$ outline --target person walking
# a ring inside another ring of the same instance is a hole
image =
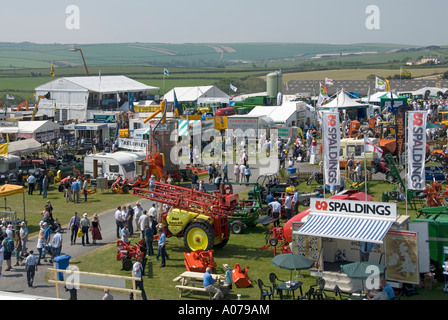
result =
[[[140,257],[139,256],[133,266],[132,276],[136,278],[140,278],[140,280],[136,280],[135,282],[136,288],[141,290],[142,300],[147,300],[146,294],[143,283],[142,273],[143,269],[142,262],[142,258]],[[130,294],[130,299],[133,300],[134,298],[134,294],[132,291]]]
[[[64,194],[66,203],[71,202],[72,202],[71,184],[71,178],[69,177],[64,181],[63,185],[64,189]]]
[[[159,223],[158,227],[158,231],[160,235],[158,243],[158,252],[156,256],[156,258],[157,262],[160,256],[162,260],[160,266],[158,267],[165,267],[166,260],[167,256],[166,249],[166,240],[165,229],[164,225],[160,225]]]
[[[239,182],[242,183],[244,182],[245,172],[246,166],[244,164],[240,164],[239,170],[240,174]]]
[[[214,182],[216,187],[216,190],[219,190],[221,185],[221,179],[222,181],[221,174],[217,174],[219,175],[216,177]]]
[[[115,212],[116,230],[116,237],[119,238],[120,238],[120,232],[123,227],[123,222],[121,206],[118,206],[116,211]]]
[[[38,260],[38,265],[41,265],[40,261],[43,256],[43,252],[45,245],[44,231],[43,224],[40,228],[38,235],[38,237],[36,247],[39,253]]]
[[[102,240],[101,227],[99,219],[97,214],[95,214],[91,222],[90,230],[91,230],[93,244],[96,244],[98,240]]]
[[[191,185],[193,190],[197,190],[198,184],[198,182],[199,178],[197,173],[196,170],[193,170],[192,172]]]
[[[71,183],[71,188],[73,195],[73,202],[75,203],[79,203],[80,197],[80,187],[81,189],[78,179],[75,178],[72,184]]]
[[[228,163],[226,162],[223,168],[223,181],[225,182],[229,182],[228,173]]]
[[[121,236],[122,234],[121,240],[127,244],[130,244],[130,238],[129,240],[130,235],[129,228],[128,230],[127,224],[125,221],[123,227],[121,231]]]
[[[286,195],[284,206],[286,211],[286,215],[288,220],[291,219],[292,215],[292,200],[293,198],[290,193],[287,193],[287,197]]]
[[[84,196],[84,202],[87,202],[88,192],[88,182],[87,177],[84,177],[82,184],[82,188]]]
[[[268,203],[268,206],[271,207],[272,212],[272,216],[275,220],[273,223],[274,227],[276,227],[280,225],[279,218],[280,217],[281,205],[278,201],[278,199],[276,199],[272,202]]]
[[[48,180],[47,175],[44,175],[42,182],[41,191],[42,191],[43,199],[46,199],[47,197],[47,192],[49,184]]]
[[[83,217],[80,221],[80,225],[82,233],[83,233],[82,240],[82,245],[85,246],[85,244],[90,244],[89,241],[89,235],[90,221],[88,218],[88,214],[84,212]]]
[[[20,225],[20,230],[19,234],[21,242],[22,252],[21,251],[22,256],[25,256],[27,252],[27,243],[28,239],[29,231],[24,221],[22,221]]]
[[[33,287],[33,285],[35,274],[38,270],[38,267],[37,260],[33,253],[33,250],[30,250],[30,252],[28,256],[25,261],[25,268],[27,279],[28,287]]]
[[[234,166],[234,170],[235,182],[237,182],[237,183],[241,181],[239,180],[240,176],[240,168],[238,164],[236,163]]]
[[[244,170],[244,174],[246,179],[246,181],[248,184],[250,179],[251,173],[251,169],[250,171],[249,165],[246,165]]]
[[[76,241],[78,230],[80,226],[80,218],[77,213],[78,212],[74,212],[74,216],[70,219],[69,226],[70,231],[71,229],[71,245],[73,245],[77,242]]]
[[[7,265],[7,269],[5,269],[5,271],[9,271],[12,269],[11,262],[11,257],[14,250],[14,243],[12,239],[8,237],[7,237],[3,239],[2,244],[5,250],[4,251],[4,260],[5,260]]]
[[[14,233],[14,242],[15,252],[16,262],[14,266],[20,266],[22,248],[20,236],[20,231],[18,230],[17,229]]]
[[[148,242],[148,238],[145,233],[147,244],[147,255],[150,256],[154,255],[153,242],[153,238],[157,233],[157,222],[154,218],[154,216],[153,214],[149,214],[148,217],[148,221],[147,225],[151,231],[152,237],[151,237]]]
[[[61,255],[63,239],[62,240],[62,235],[59,228],[58,228],[52,239],[52,247],[54,248],[55,252],[55,256],[59,256]]]
[[[134,210],[133,218],[133,222],[135,226],[135,228],[134,230],[140,231],[139,226],[139,222],[138,222],[144,210],[142,207],[140,202],[137,202],[136,205],[133,210]]]
[[[150,256],[154,255],[153,254],[153,235],[152,228],[150,228],[149,224],[146,224],[145,227],[144,231],[145,241],[147,251],[147,255]]]
[[[29,188],[28,193],[30,195],[32,195],[35,189],[36,177],[32,174],[31,173],[28,177],[27,181],[28,183]]]
[[[146,210],[144,210],[138,221],[138,230],[140,230],[140,239],[144,239],[145,238],[145,234],[144,233],[146,225],[148,224],[149,218]],[[149,213],[152,215],[153,215],[153,213]]]
[[[128,205],[127,207],[127,211],[126,220],[130,234],[130,236],[132,236],[134,232],[133,224],[134,210],[131,205]]]
[[[0,243],[0,278],[3,277],[3,273],[2,272],[3,266],[4,254],[5,250],[4,246]]]

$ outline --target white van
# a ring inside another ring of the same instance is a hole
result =
[[[84,159],[84,174],[89,175],[94,179],[101,177],[107,177],[109,181],[117,179],[118,173],[124,179],[131,181],[136,177],[136,162],[147,158],[145,153],[118,151],[120,152],[111,153],[89,154]]]

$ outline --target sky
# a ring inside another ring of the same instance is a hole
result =
[[[0,21],[0,42],[21,42],[78,44],[140,42],[161,43],[225,43],[270,42],[344,44],[358,43],[387,43],[417,45],[446,45],[445,35],[448,4],[447,0],[316,0],[219,0],[125,0],[43,0],[37,1],[21,0],[4,3]],[[365,11],[371,5],[375,5],[375,11]],[[71,9],[74,5],[79,11],[79,15]]]

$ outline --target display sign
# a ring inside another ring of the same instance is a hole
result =
[[[395,220],[397,217],[397,207],[396,203],[365,201],[332,199],[310,198],[310,205],[311,213],[320,213],[337,214],[354,215],[362,217],[382,218]]]
[[[408,189],[415,190],[421,190],[425,189],[426,180],[425,175],[426,153],[426,133],[427,111],[409,111],[408,116],[408,166],[407,183]]]
[[[392,230],[389,230],[385,238],[385,249],[386,277],[388,280],[401,282],[418,284],[420,280],[418,266],[418,237],[416,232]]]
[[[291,249],[292,253],[302,255],[308,258],[314,262],[314,265],[309,270],[317,270],[323,268],[323,257],[320,253],[322,248],[322,239],[321,237],[301,235],[293,231],[292,236],[292,244]],[[303,223],[292,222],[292,230],[295,231],[299,229],[303,224]]]
[[[397,154],[400,158],[405,149],[405,129],[406,113],[408,106],[406,105],[402,105],[397,108],[397,111],[395,115],[395,127],[397,146]]]
[[[340,135],[339,112],[323,112],[323,124],[322,128],[323,132],[323,139],[324,149],[323,147],[324,160],[325,180],[327,185],[331,187],[335,186],[339,186],[340,182],[340,167],[339,163],[340,143]]]
[[[119,148],[121,148],[136,151],[147,151],[148,141],[145,140],[133,139],[119,138],[118,140],[119,144]]]

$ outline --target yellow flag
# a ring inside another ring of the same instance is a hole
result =
[[[51,76],[54,77],[55,75],[53,62],[51,62]]]
[[[386,79],[386,91],[390,91],[391,90],[389,80]]]
[[[2,144],[0,144],[0,155],[8,155],[8,147],[10,142],[9,141],[9,136],[7,133],[6,138],[6,143]]]

